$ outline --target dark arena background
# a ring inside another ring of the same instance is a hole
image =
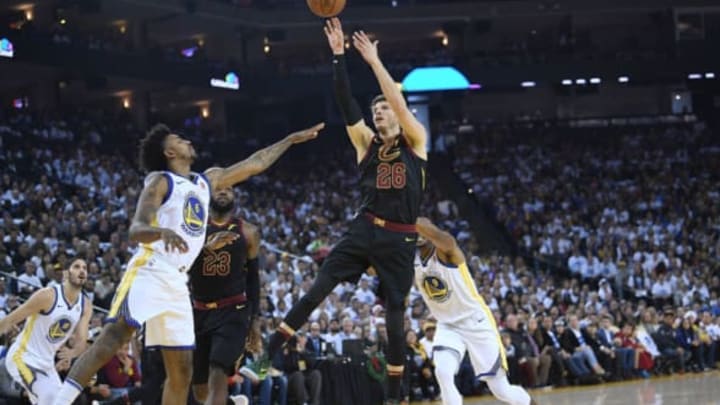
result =
[[[350,82],[368,126],[372,126],[371,99],[381,91],[375,76],[353,46],[352,32],[362,30],[379,43],[379,55],[429,136],[427,182],[420,213],[454,236],[465,254],[472,279],[494,317],[507,358],[510,383],[524,386],[538,404],[648,405],[717,404],[720,399],[720,121],[720,5],[714,0],[495,0],[349,0],[341,14]],[[236,214],[261,230],[259,314],[250,327],[263,343],[251,346],[227,384],[232,404],[382,405],[385,400],[387,332],[384,300],[372,271],[354,283],[340,283],[268,368],[259,365],[273,331],[311,286],[324,259],[343,234],[360,205],[356,159],[334,94],[332,54],[322,29],[326,21],[312,14],[304,0],[1,0],[0,9],[0,316],[6,317],[40,288],[61,284],[70,258],[79,256],[88,262],[84,291],[94,306],[88,339],[96,340],[136,245],[129,240],[129,230],[145,175],[138,167],[137,147],[147,130],[160,121],[191,141],[198,154],[194,167],[227,166],[297,130],[324,121],[326,126],[317,139],[292,147],[272,168],[236,186]],[[76,404],[159,404],[164,378],[162,356],[144,347],[141,328],[128,346],[96,374]],[[432,350],[437,323],[414,286],[406,299],[403,392],[406,403],[441,403]],[[0,404],[29,404],[26,392],[6,371],[6,353],[24,325],[1,331]],[[477,377],[466,355],[454,379],[465,404],[499,403]],[[576,336],[581,336],[597,361],[578,366]],[[63,379],[71,362],[58,358],[56,368]]]

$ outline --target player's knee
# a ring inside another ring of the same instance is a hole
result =
[[[208,382],[209,388],[215,392],[219,387],[221,389],[227,386],[227,378],[228,376],[224,368],[220,365],[215,364],[211,364],[209,369]]]
[[[456,354],[447,350],[438,350],[434,352],[435,374],[439,384],[447,386],[454,384],[454,377],[459,364],[458,358]]]
[[[117,323],[111,323],[106,325],[101,335],[95,343],[98,347],[102,347],[114,353],[124,344],[130,340],[134,331],[133,328],[123,322],[119,322]]]
[[[197,402],[203,403],[206,401],[208,394],[208,386],[205,384],[201,384],[197,385],[193,385],[192,389],[194,398]]]
[[[176,364],[171,367],[166,367],[167,377],[167,382],[173,387],[186,390],[190,386],[192,378],[192,365],[191,361],[184,361],[176,362]]]

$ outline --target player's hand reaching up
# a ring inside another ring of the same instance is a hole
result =
[[[355,47],[362,56],[367,63],[372,65],[374,63],[379,62],[378,48],[377,48],[379,41],[371,41],[369,37],[362,31],[358,31],[353,34],[353,43]]]
[[[227,231],[219,231],[210,235],[205,245],[205,248],[211,250],[217,250],[233,242],[238,239],[240,235],[236,233]]]
[[[302,143],[312,139],[316,138],[319,132],[325,127],[325,123],[322,122],[311,127],[291,134],[287,137],[292,144]]]
[[[326,24],[324,28],[324,31],[326,35],[331,49],[334,55],[343,55],[345,50],[344,45],[344,34],[340,20],[336,17],[326,20]]]
[[[187,244],[182,237],[172,230],[163,228],[161,231],[161,238],[165,245],[166,252],[172,252],[176,250],[181,253],[186,253],[189,249]]]

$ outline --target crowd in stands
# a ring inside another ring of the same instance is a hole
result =
[[[719,228],[717,147],[702,127],[690,128],[661,128],[629,134],[607,133],[602,142],[582,143],[588,139],[544,136],[544,130],[504,130],[492,145],[477,137],[455,152],[458,170],[480,198],[493,202],[496,217],[521,248],[521,255],[479,254],[474,233],[432,180],[421,212],[455,235],[465,251],[477,286],[499,324],[512,381],[531,387],[595,382],[677,371],[702,371],[716,367],[720,329],[717,265]],[[87,259],[89,275],[85,290],[99,310],[92,322],[92,336],[96,335],[125,265],[135,247],[127,242],[127,229],[143,179],[129,150],[107,150],[113,138],[131,146],[143,134],[128,123],[107,124],[108,117],[79,114],[56,118],[14,113],[0,119],[0,269],[8,275],[0,287],[0,306],[6,314],[41,286],[59,282],[69,257],[78,255]],[[357,201],[352,150],[345,143],[332,154],[281,160],[275,168],[237,187],[239,216],[261,227],[264,242],[260,254],[261,286],[261,316],[252,326],[256,339],[232,381],[232,394],[244,394],[263,403],[318,403],[324,382],[314,365],[321,359],[366,353],[369,374],[379,382],[384,378],[384,352],[387,340],[382,299],[375,294],[376,280],[370,273],[355,284],[341,283],[310,317],[309,321],[269,370],[256,368],[268,336],[294,303],[309,289],[317,269],[353,215]],[[411,291],[406,319],[407,357],[405,391],[409,399],[437,398],[439,392],[433,376],[432,347],[436,326],[416,290]],[[122,401],[137,394],[142,375],[151,365],[140,362],[141,344],[121,349],[88,392],[94,399]],[[484,391],[466,358],[456,381],[465,396]],[[203,158],[222,145],[205,145],[196,139]],[[6,397],[13,386],[0,378],[0,384]],[[663,294],[669,282],[671,294]]]
[[[553,316],[544,329],[559,328],[554,339],[540,333],[522,354],[542,352],[543,343],[559,341],[555,348],[573,355],[578,338],[594,349],[595,358],[587,361],[597,372],[610,370],[607,365],[597,368],[607,356],[620,363],[617,347],[635,348],[635,372],[665,370],[667,363],[656,361],[672,354],[684,363],[676,369],[714,369],[717,355],[720,279],[717,262],[720,257],[720,202],[718,168],[720,145],[711,131],[702,124],[590,129],[571,129],[544,123],[509,125],[466,125],[453,141],[463,148],[452,148],[456,173],[472,190],[481,203],[491,205],[493,218],[508,231],[525,259],[553,269],[554,280],[532,277],[520,281],[521,296],[511,296],[512,310],[499,305],[501,316],[528,311],[528,328],[533,315],[548,313]],[[562,337],[579,317],[582,334],[575,331],[576,339]],[[512,338],[515,320],[504,319]],[[494,307],[496,294],[488,291],[487,302]],[[545,375],[539,356],[538,376]],[[487,278],[480,286],[485,289],[493,279]],[[510,340],[515,347],[520,344],[516,337]],[[505,288],[501,277],[496,287]],[[610,328],[612,335],[603,332]]]

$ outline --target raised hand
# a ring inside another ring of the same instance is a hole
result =
[[[302,143],[312,139],[316,138],[319,132],[325,127],[325,123],[322,122],[311,127],[288,135],[287,139],[293,144]]]
[[[371,41],[369,37],[362,31],[358,31],[353,34],[353,43],[355,47],[362,56],[365,61],[369,64],[379,62],[378,48],[377,48],[379,41]]]
[[[326,24],[324,28],[324,31],[326,35],[331,49],[335,55],[343,55],[345,50],[344,45],[344,34],[342,28],[340,20],[336,17],[326,20]]]
[[[210,235],[204,247],[211,250],[217,250],[233,242],[238,239],[240,235],[236,233],[227,231],[219,231]]]

